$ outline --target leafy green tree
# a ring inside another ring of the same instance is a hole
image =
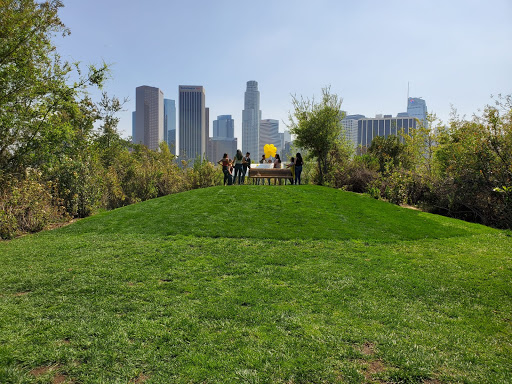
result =
[[[1,0],[0,7],[0,171],[12,173],[17,172],[28,166],[37,166],[51,154],[56,153],[63,144],[69,146],[76,140],[75,136],[86,136],[92,130],[93,112],[94,107],[87,96],[87,87],[92,86],[101,86],[107,74],[107,67],[104,63],[99,69],[91,65],[87,74],[81,73],[78,63],[62,62],[51,39],[57,34],[68,35],[69,31],[58,17],[58,9],[63,6],[61,1],[55,0],[40,2],[33,0]],[[71,82],[71,76],[75,76],[77,81]]]
[[[380,136],[374,137],[370,146],[368,149],[368,153],[376,158],[379,163],[379,171],[384,174],[391,172],[402,165],[403,161],[403,157],[405,150],[405,145],[401,142],[399,137],[395,135],[391,135],[387,137]]]
[[[492,106],[486,107],[482,116],[476,116],[470,121],[453,118],[449,127],[440,133],[438,139],[439,143],[435,153],[435,161],[438,178],[438,199],[437,206],[447,214],[468,220],[480,222],[492,226],[512,228],[512,196],[509,188],[512,184],[512,104],[509,96],[496,107]]]
[[[292,96],[293,111],[289,112],[289,123],[290,132],[296,137],[295,142],[297,146],[306,150],[310,158],[316,158],[318,169],[318,184],[323,185],[330,168],[329,155],[340,143],[340,139],[342,131],[341,118],[342,120],[341,109],[342,99],[335,94],[332,94],[329,87],[322,89],[322,95],[321,99],[318,103],[314,98],[308,99],[301,97]]]
[[[103,92],[101,101],[98,104],[99,109],[98,114],[101,124],[95,140],[96,147],[100,154],[104,166],[108,167],[113,163],[120,152],[125,150],[130,146],[130,142],[127,140],[122,138],[117,128],[119,121],[117,113],[121,111],[126,99],[122,103],[118,98],[114,97],[110,98],[105,91]]]

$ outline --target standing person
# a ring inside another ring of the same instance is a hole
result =
[[[281,155],[277,154],[275,156],[274,164],[273,162],[274,168],[281,168],[281,161],[280,156]],[[277,179],[275,179],[274,182],[275,185],[277,185]],[[279,179],[279,184],[281,184],[281,179]]]
[[[242,153],[240,149],[238,149],[236,154],[233,160],[234,170],[234,178],[233,183],[235,184],[237,181],[237,176],[238,178],[238,184],[240,185],[242,179],[243,161],[243,157]]]
[[[230,170],[231,161],[229,158],[227,153],[224,153],[223,157],[222,159],[218,161],[218,164],[222,165],[222,169],[224,176],[224,186],[225,186],[227,182],[229,186],[230,185],[232,184],[232,178]]]
[[[300,185],[301,183],[301,176],[303,164],[303,160],[301,154],[299,153],[296,154],[295,165],[295,183],[296,185]]]
[[[292,176],[292,177],[293,178],[289,179],[292,185],[294,184],[295,174],[295,158],[291,156],[290,163],[285,165],[287,166],[285,167],[290,168]]]
[[[260,159],[259,163],[262,164],[266,163],[266,158],[265,154],[263,154],[261,160]],[[259,185],[260,182],[260,178],[257,178],[256,180],[256,184]],[[263,178],[262,181],[262,185],[266,184],[265,183]]]
[[[245,179],[245,175],[247,174],[247,170],[251,168],[251,163],[250,154],[248,151],[243,159],[243,164],[242,183],[244,183]]]

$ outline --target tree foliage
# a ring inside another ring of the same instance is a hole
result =
[[[60,0],[51,0],[40,3],[33,0],[1,0],[0,12],[0,170],[7,172],[21,171],[25,166],[38,166],[48,160],[48,155],[57,152],[63,144],[69,146],[77,137],[86,135],[93,127],[92,123],[95,119],[94,108],[87,95],[87,86],[101,86],[107,73],[107,67],[104,63],[99,69],[91,65],[86,75],[82,75],[78,63],[63,62],[57,52],[51,38],[57,34],[68,35],[69,31],[58,17],[58,11],[62,4]],[[77,80],[71,83],[71,75],[76,76]]]
[[[292,96],[293,111],[289,113],[289,125],[290,131],[296,138],[295,145],[304,149],[308,152],[309,157],[316,159],[318,167],[318,181],[320,185],[324,184],[325,178],[329,171],[329,154],[334,150],[339,143],[342,131],[341,118],[342,120],[341,109],[342,99],[335,94],[331,93],[330,88],[322,88],[322,95],[321,99],[318,103],[313,96],[312,100],[302,97]]]

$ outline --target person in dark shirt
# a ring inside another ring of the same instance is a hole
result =
[[[243,185],[245,178],[246,173],[247,175],[247,170],[250,169],[251,165],[250,153],[248,151],[243,159],[242,167],[243,165],[242,178],[242,183]]]
[[[266,158],[265,154],[263,154],[260,161],[258,162],[261,164],[265,164],[266,162]],[[256,181],[256,184],[259,185],[260,181],[259,177]],[[262,180],[262,185],[266,184],[265,183],[265,181],[263,178]]]
[[[303,164],[303,160],[301,154],[299,153],[296,154],[295,163],[295,185],[300,185],[301,183],[301,176]]]

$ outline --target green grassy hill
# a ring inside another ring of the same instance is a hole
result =
[[[507,232],[395,206],[364,196],[316,186],[237,186],[202,189],[164,197],[90,217],[63,228],[0,243],[0,383],[449,383],[511,383],[512,379],[512,236]]]

